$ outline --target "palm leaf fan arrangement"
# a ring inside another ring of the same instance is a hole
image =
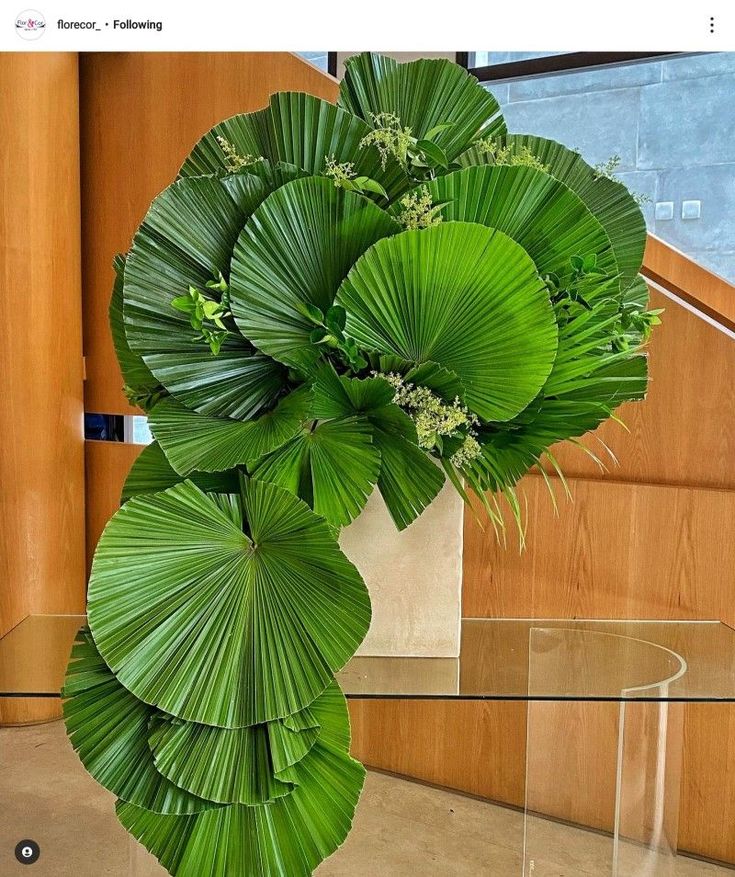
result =
[[[222,121],[196,143],[175,181],[154,199],[126,255],[118,257],[109,320],[129,399],[147,412],[154,438],[128,474],[121,502],[97,545],[89,587],[88,627],[79,632],[66,676],[64,714],[71,742],[91,776],[116,795],[119,820],[173,876],[306,877],[345,840],[362,786],[365,770],[349,756],[350,734],[345,701],[334,677],[356,651],[370,624],[370,598],[359,572],[343,554],[336,539],[377,489],[399,530],[408,527],[436,497],[447,477],[466,499],[469,486],[497,520],[497,493],[518,508],[513,485],[558,442],[594,429],[623,401],[644,398],[647,380],[644,345],[658,315],[646,310],[646,286],[638,276],[646,232],[637,202],[621,184],[596,174],[581,156],[550,140],[508,132],[495,100],[470,74],[445,60],[404,63],[366,52],[349,60],[337,106],[302,93],[276,94],[266,108]]]

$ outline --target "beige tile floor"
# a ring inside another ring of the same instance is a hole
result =
[[[82,768],[66,740],[61,722],[26,728],[0,729],[0,877],[157,877],[166,872],[126,834],[114,816],[113,797],[97,785]],[[342,848],[316,871],[319,877],[520,877],[523,821],[518,812],[373,772],[369,773],[353,831]],[[538,819],[530,832],[533,848],[533,877],[586,877],[609,874],[609,841],[602,836]],[[623,877],[693,877],[734,874],[731,870],[680,857],[672,872],[640,859]],[[37,841],[43,853],[33,866],[19,865],[12,854],[17,841],[28,836]]]

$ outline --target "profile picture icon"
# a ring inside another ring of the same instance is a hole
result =
[[[22,39],[29,40],[34,40],[39,38],[44,34],[46,27],[46,21],[43,15],[38,10],[32,9],[27,9],[17,15],[15,21],[15,28],[16,32]]]

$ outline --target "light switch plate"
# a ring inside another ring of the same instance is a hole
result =
[[[674,213],[674,201],[661,201],[655,203],[655,220],[672,220]]]
[[[682,202],[681,219],[688,220],[697,219],[701,218],[701,200],[684,200]]]

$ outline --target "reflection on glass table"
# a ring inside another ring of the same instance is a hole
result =
[[[357,828],[343,849],[318,869],[319,877],[382,874],[400,877],[420,865],[423,874],[522,875],[552,877],[598,874],[618,877],[675,876],[727,873],[718,866],[677,855],[684,708],[687,704],[735,702],[735,630],[716,622],[465,620],[462,627],[462,647],[459,659],[355,657],[338,676],[350,700],[520,701],[526,704],[526,764],[524,812],[371,772],[357,817]],[[0,806],[5,817],[0,846],[0,874],[11,841],[19,832],[47,838],[46,872],[37,865],[35,874],[121,874],[143,877],[165,872],[117,826],[109,797],[89,779],[65,740],[62,724],[0,730],[0,754],[9,766],[0,777]],[[0,720],[11,705],[34,699],[57,704],[68,651],[84,616],[33,616],[0,640]],[[65,871],[59,852],[69,846],[66,835],[78,818],[85,822],[98,867],[84,871],[79,863]],[[458,752],[471,741],[456,740]]]

